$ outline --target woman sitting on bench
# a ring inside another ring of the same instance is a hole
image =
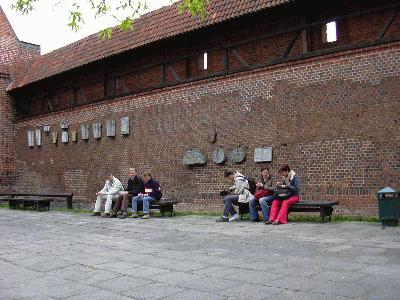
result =
[[[267,225],[270,224],[277,225],[282,224],[286,224],[289,206],[299,201],[299,196],[300,182],[298,177],[293,170],[290,169],[289,165],[284,165],[279,171],[280,175],[282,175],[282,181],[277,183],[277,188],[274,194],[274,198],[271,209],[270,217],[269,221],[263,222]]]

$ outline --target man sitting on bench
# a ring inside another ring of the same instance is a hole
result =
[[[138,218],[137,209],[137,202],[143,201],[143,215],[142,219],[150,219],[150,203],[160,200],[162,197],[161,189],[159,184],[157,180],[153,178],[150,172],[146,172],[144,176],[145,183],[144,184],[145,194],[140,193],[139,195],[132,198],[132,218]]]
[[[120,181],[111,174],[109,174],[106,182],[102,190],[96,193],[97,197],[94,212],[90,215],[93,216],[100,216],[100,208],[102,203],[106,198],[105,211],[105,212],[102,217],[105,218],[109,218],[113,199],[116,201],[119,195],[124,189]]]
[[[118,197],[118,199],[113,208],[112,217],[117,217],[123,219],[127,217],[127,213],[128,203],[131,198],[140,194],[144,192],[144,183],[142,179],[138,176],[134,168],[129,168],[129,177],[126,191],[121,193]]]

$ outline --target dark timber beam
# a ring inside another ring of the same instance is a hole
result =
[[[383,30],[382,31],[379,37],[379,39],[385,38],[384,37],[385,35],[391,25],[397,16],[399,12],[399,8],[397,8],[389,19],[385,25]]]
[[[230,49],[231,51],[234,55],[240,62],[243,66],[248,67],[249,65],[249,63],[240,55],[236,49]]]
[[[173,76],[176,82],[177,80],[178,82],[181,81],[181,80],[178,74],[172,65],[168,64],[167,63],[167,67],[169,71]]]
[[[303,31],[297,31],[299,32],[295,32],[295,34],[291,41],[290,42],[282,57],[285,58],[286,58],[291,51],[292,49],[299,37],[302,32]]]

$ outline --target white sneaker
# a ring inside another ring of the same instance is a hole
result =
[[[229,220],[229,222],[236,221],[240,220],[238,219],[240,218],[238,213],[236,213],[236,214],[232,216]]]

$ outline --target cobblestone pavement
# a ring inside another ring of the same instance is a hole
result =
[[[0,299],[220,299],[400,299],[400,228],[387,228],[383,230],[378,224],[344,223],[290,223],[286,225],[276,226],[248,222],[216,223],[214,218],[198,216],[139,219],[103,219],[82,214],[70,214],[58,212],[35,212],[0,209]]]

